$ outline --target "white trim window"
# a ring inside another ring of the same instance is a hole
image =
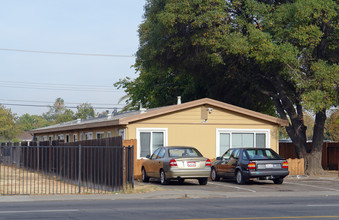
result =
[[[220,129],[216,129],[216,157],[220,156],[230,148],[245,147],[252,147],[254,148],[259,147],[270,148],[270,129],[224,129],[218,128]]]
[[[89,132],[85,134],[85,140],[92,140],[93,138],[93,132]]]
[[[168,129],[166,128],[137,128],[136,130],[138,147],[137,150],[137,155],[138,159],[146,157],[147,155],[151,155],[155,150],[162,146],[167,146],[168,144]]]
[[[73,134],[73,142],[77,142],[78,141],[77,134]]]
[[[107,133],[107,137],[110,138],[111,136],[111,131],[108,131]]]
[[[118,132],[119,136],[122,136],[122,139],[125,140],[126,129],[119,129]]]
[[[58,136],[58,140],[64,140],[64,136],[65,135],[61,134]]]
[[[96,132],[96,139],[103,139],[105,134],[104,132]]]

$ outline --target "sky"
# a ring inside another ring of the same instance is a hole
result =
[[[58,97],[64,98],[65,106],[74,107],[82,103],[90,103],[95,107],[97,112],[103,112],[107,108],[117,107],[122,109],[124,102],[117,105],[119,100],[125,93],[112,85],[124,77],[136,78],[138,74],[132,66],[135,62],[135,54],[139,46],[138,27],[143,20],[145,0],[10,0],[0,0],[1,5],[0,11],[0,103],[19,116],[24,114],[39,115],[48,111],[49,107],[36,107],[41,106],[52,105]],[[63,53],[84,54],[86,55],[76,55],[58,54]],[[56,53],[43,53],[45,52],[58,52]],[[70,108],[75,112],[75,108]]]

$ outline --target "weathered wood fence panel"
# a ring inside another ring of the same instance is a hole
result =
[[[339,156],[339,142],[324,142],[323,146],[322,163],[322,167],[326,170],[338,170]],[[280,143],[279,146],[279,154],[284,158],[289,158],[293,159],[297,158],[294,147],[293,143]],[[308,147],[312,147],[311,146],[312,143],[308,143]]]
[[[289,173],[290,171],[289,175],[304,175],[304,159],[294,159],[288,158],[290,159],[287,159],[289,166]]]

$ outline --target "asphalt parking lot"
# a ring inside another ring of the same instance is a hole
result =
[[[177,183],[179,182],[173,181],[167,185],[161,185],[158,179],[151,179],[149,183],[145,184],[151,184],[156,185],[163,188],[167,190],[184,190],[188,192],[191,191],[213,192],[213,193],[220,192],[246,192],[259,193],[290,192],[290,193],[297,192],[299,193],[302,192],[306,193],[311,192],[332,192],[339,193],[339,177],[319,177],[297,176],[286,177],[283,184],[274,184],[273,181],[265,180],[252,180],[244,185],[239,185],[233,180],[209,181],[207,185],[199,185],[198,180],[187,180],[182,184]]]

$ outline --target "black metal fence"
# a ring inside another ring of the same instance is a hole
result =
[[[49,141],[45,142],[2,143],[0,147],[0,194],[4,195],[41,194],[63,194],[86,193],[106,193],[124,190],[125,186],[129,185],[134,187],[133,160],[134,150],[134,146],[122,147],[122,140],[114,138],[103,139],[68,143],[53,141],[51,144]]]

